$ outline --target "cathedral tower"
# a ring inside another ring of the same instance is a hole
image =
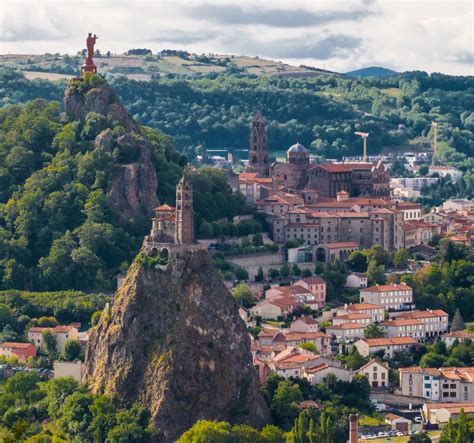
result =
[[[189,244],[194,243],[194,231],[193,208],[193,193],[192,186],[186,174],[184,174],[177,186],[176,191],[176,222],[175,243],[180,244]]]
[[[257,112],[252,122],[249,149],[249,161],[248,172],[257,172],[260,177],[269,177],[269,156],[267,147],[267,143],[265,121],[261,113]]]

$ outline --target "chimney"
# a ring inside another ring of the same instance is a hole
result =
[[[358,435],[358,414],[350,414],[349,417],[349,422],[350,426],[349,431],[349,443],[358,443],[359,440]]]
[[[349,193],[345,191],[340,191],[336,193],[338,203],[340,201],[344,201],[348,200],[349,196]]]

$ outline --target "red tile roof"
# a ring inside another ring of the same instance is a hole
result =
[[[27,343],[9,342],[4,342],[0,344],[0,347],[6,348],[17,349],[28,349],[35,346],[31,343]]]
[[[169,205],[165,204],[162,205],[154,209],[154,211],[175,211],[175,208]]]
[[[381,338],[363,339],[368,345],[370,347],[387,346],[400,345],[407,344],[405,345],[413,344],[413,345],[417,343],[417,341],[410,337],[395,337],[391,338]]]
[[[368,326],[363,324],[355,322],[346,322],[348,323],[344,323],[337,325],[332,325],[327,327],[326,329],[329,330],[329,329],[334,330],[343,330],[360,329],[364,329]]]
[[[412,288],[404,283],[399,283],[401,284],[378,285],[372,286],[373,287],[364,288],[360,289],[360,292],[383,292],[404,291],[412,291]]]
[[[354,242],[336,242],[334,243],[327,243],[320,245],[330,249],[334,249],[353,248],[359,248],[359,244]]]

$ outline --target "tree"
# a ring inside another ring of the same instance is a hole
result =
[[[287,381],[281,381],[278,385],[271,401],[271,409],[272,415],[276,423],[285,430],[290,430],[295,419],[299,414],[299,409],[297,404],[303,400],[303,397],[300,389],[298,385]]]
[[[377,262],[374,260],[370,260],[368,266],[367,273],[367,277],[370,285],[379,284],[383,284],[386,282],[385,275],[385,269],[384,265],[377,265]]]
[[[319,429],[316,434],[318,436],[314,443],[334,443],[334,432],[335,430],[330,415],[323,411],[320,418],[320,424]]]
[[[383,265],[385,266],[388,262],[388,252],[380,245],[377,245],[373,246],[369,249],[364,251],[367,255],[369,264],[370,262],[371,261],[375,261],[377,266]]]
[[[420,367],[425,368],[438,368],[442,367],[446,359],[446,357],[440,354],[433,352],[429,352],[425,354],[424,354],[420,361]]]
[[[304,342],[306,343],[301,343],[298,347],[302,349],[310,351],[314,353],[316,353],[318,352],[317,348],[314,343],[308,342]]]
[[[278,270],[273,268],[270,268],[268,271],[268,273],[269,277],[273,279],[279,277],[280,274]]]
[[[408,267],[410,255],[408,251],[407,250],[402,248],[396,251],[393,261],[394,265],[397,269],[405,269]]]
[[[66,341],[63,352],[63,356],[64,360],[69,361],[73,361],[77,359],[80,355],[81,353],[81,348],[80,344],[78,340],[77,340],[70,339]]]
[[[367,359],[360,355],[360,354],[356,347],[354,347],[356,346],[352,347],[351,351],[345,362],[346,367],[351,370],[356,370],[363,366],[367,361]]]
[[[290,274],[290,269],[288,263],[287,264],[286,262],[282,264],[280,268],[280,276],[284,278],[288,277]]]
[[[285,443],[285,439],[282,430],[276,426],[272,425],[267,425],[260,430],[260,434],[263,439],[265,443]]]
[[[249,279],[249,275],[247,271],[243,268],[239,267],[234,268],[234,272],[235,276],[238,281],[246,281]]]
[[[457,308],[455,313],[453,319],[451,327],[451,331],[463,331],[466,327],[466,326],[461,315],[459,308]]]
[[[359,272],[363,273],[367,271],[367,255],[359,251],[353,251],[350,255],[348,259],[348,262],[353,272]]]
[[[257,273],[255,277],[255,281],[258,282],[262,282],[264,279],[264,275],[262,267],[260,266]]]
[[[312,275],[312,273],[310,269],[303,269],[302,273],[302,277],[304,278],[311,277]]]
[[[212,238],[213,236],[213,225],[210,223],[206,221],[204,221],[199,228],[198,233],[199,237],[204,238]]]
[[[369,325],[364,329],[364,338],[370,339],[371,338],[381,338],[386,337],[386,332],[381,328],[376,325],[376,324],[373,323]]]
[[[252,239],[252,244],[255,246],[261,246],[264,244],[263,239],[263,237],[261,233],[258,233],[254,235]]]
[[[240,283],[239,285],[232,289],[232,293],[234,297],[238,303],[246,308],[252,307],[256,302],[256,300],[253,294],[248,285],[244,284],[245,283]]]
[[[408,441],[408,443],[431,443],[432,440],[426,432],[422,432],[418,434],[411,435]]]
[[[295,419],[293,427],[291,431],[291,443],[310,443],[310,439],[308,435],[310,421],[308,415],[304,411],[299,414],[299,416]]]
[[[77,391],[66,398],[66,399],[59,409],[59,417],[58,424],[68,437],[72,440],[76,439],[83,441],[87,441],[87,430],[91,423],[92,419],[92,414],[90,408],[93,402],[93,396],[90,394]]]
[[[42,340],[45,351],[51,356],[55,354],[57,350],[56,348],[57,344],[57,340],[55,335],[48,329],[47,329],[42,332]]]
[[[457,431],[456,436],[455,443],[468,443],[472,442],[471,435],[472,437],[472,432],[469,425],[466,415],[463,408],[461,408],[460,413],[457,420]]]
[[[295,276],[301,276],[302,272],[298,265],[295,262],[292,267],[292,274]]]

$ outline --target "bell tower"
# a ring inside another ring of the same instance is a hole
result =
[[[193,194],[192,185],[185,173],[177,185],[176,192],[176,210],[175,243],[180,244],[189,244],[194,243],[194,231],[193,208]]]
[[[260,111],[255,114],[255,115],[251,125],[251,129],[249,149],[249,161],[248,172],[255,172],[262,177],[269,177],[269,158],[266,133],[265,121]]]

